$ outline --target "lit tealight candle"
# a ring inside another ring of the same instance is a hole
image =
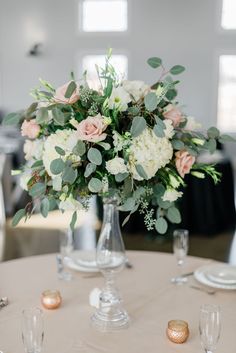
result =
[[[47,290],[42,293],[41,298],[42,305],[47,309],[55,309],[59,307],[61,305],[62,299],[59,291],[55,290]]]
[[[168,338],[173,342],[176,343],[184,343],[187,339],[189,335],[189,332],[188,323],[184,321],[180,320],[172,320],[168,322],[167,333]]]

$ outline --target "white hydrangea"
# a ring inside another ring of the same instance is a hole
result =
[[[119,157],[116,157],[106,162],[106,168],[109,173],[113,175],[115,175],[121,173],[126,173],[127,171],[127,165],[126,167],[124,159]]]
[[[111,95],[108,100],[108,105],[109,109],[116,109],[121,112],[127,110],[128,106],[128,103],[132,101],[131,100],[130,96],[123,87],[119,86],[120,87],[113,88]]]
[[[152,129],[146,128],[138,137],[134,138],[130,147],[130,153],[129,160],[130,170],[133,175],[133,178],[137,180],[144,180],[138,173],[135,166],[140,165],[142,166],[148,178],[149,179],[155,176],[156,172],[161,168],[168,164],[172,157],[173,153],[173,149],[171,144],[166,137],[162,138],[158,138],[155,134]]]
[[[170,119],[166,119],[163,121],[165,125],[166,126],[164,130],[165,136],[166,138],[171,139],[173,136],[175,132],[174,133],[174,128],[171,120]]]
[[[134,100],[136,102],[142,98],[150,91],[150,87],[142,81],[138,81],[138,80],[131,81],[125,80],[122,84],[123,88],[129,93],[133,101]]]
[[[173,202],[177,200],[178,198],[182,197],[183,193],[184,192],[178,192],[177,190],[170,188],[168,188],[165,192],[163,196],[162,195],[162,200],[165,201]]]
[[[23,147],[23,150],[25,154],[25,159],[28,161],[32,160],[34,158],[37,160],[41,160],[43,152],[43,140],[41,139],[38,139],[34,140],[26,140]]]
[[[56,133],[52,134],[48,137],[47,138],[44,144],[43,158],[43,162],[46,170],[49,175],[53,178],[56,176],[52,174],[52,173],[50,169],[51,162],[56,159],[61,157],[64,161],[70,157],[73,161],[74,162],[78,162],[82,159],[78,156],[75,156],[72,151],[76,144],[78,140],[75,135],[74,130],[71,130],[67,129],[69,130],[57,130]],[[60,156],[55,149],[56,145],[57,146],[61,148],[65,151],[65,156]]]
[[[120,135],[117,131],[113,131],[112,133],[113,135],[113,139],[114,151],[117,152],[121,151],[122,150],[127,147],[130,143],[131,142],[127,139],[126,139]]]

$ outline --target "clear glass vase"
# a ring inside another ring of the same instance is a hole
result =
[[[97,246],[97,251],[96,255],[97,265],[105,278],[105,285],[100,295],[99,302],[99,307],[92,317],[92,325],[101,331],[105,332],[117,330],[127,327],[129,322],[129,318],[127,312],[123,309],[121,297],[115,285],[114,278],[115,280],[115,275],[123,269],[126,261],[126,257],[124,245],[120,229],[119,220],[119,212],[117,206],[117,202],[116,198],[107,198],[103,200],[104,206],[103,223],[99,240]]]

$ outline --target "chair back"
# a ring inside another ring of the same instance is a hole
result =
[[[5,246],[5,242],[6,230],[5,232],[6,220],[5,207],[3,191],[3,176],[4,168],[6,161],[6,155],[4,154],[0,154],[0,261],[3,261]]]

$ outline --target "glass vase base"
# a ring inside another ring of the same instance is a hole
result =
[[[91,318],[91,325],[97,330],[103,332],[110,332],[119,331],[119,330],[128,328],[130,320],[128,315],[126,311],[124,310],[120,310],[117,312],[112,314],[103,312],[104,311],[97,310],[93,315]]]

